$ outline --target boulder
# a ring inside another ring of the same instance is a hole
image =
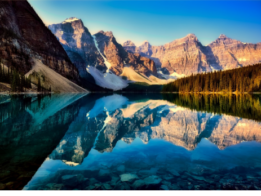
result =
[[[176,170],[172,169],[170,169],[166,170],[174,176],[179,177],[180,175]]]
[[[150,176],[144,179],[144,181],[146,185],[157,185],[161,183],[162,179],[155,175],[151,175],[153,176]]]
[[[62,176],[62,180],[63,184],[70,186],[74,186],[82,182],[84,179],[83,175],[79,174],[77,175],[66,175]]]
[[[98,180],[102,182],[111,181],[112,177],[111,179],[111,172],[109,170],[105,169],[101,169],[99,172],[98,176],[97,177]]]
[[[121,173],[124,173],[125,171],[125,166],[123,165],[121,165],[117,167],[117,171]]]
[[[129,173],[125,174],[120,175],[121,181],[124,182],[128,182],[132,183],[134,180],[138,179],[138,176],[136,174],[132,174]]]
[[[105,183],[102,185],[102,189],[105,190],[112,190],[112,188],[109,184]]]
[[[114,188],[114,190],[130,190],[130,186],[126,183],[119,182]]]
[[[144,189],[146,185],[144,181],[142,180],[136,180],[132,185],[133,189],[136,190],[140,190]]]
[[[162,190],[169,190],[168,186],[164,185],[161,185],[160,188]]]

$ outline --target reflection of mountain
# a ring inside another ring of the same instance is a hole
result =
[[[250,120],[224,115],[214,115],[210,113],[206,113],[198,112],[177,106],[167,101],[159,100],[149,100],[137,101],[133,103],[125,97],[118,95],[112,95],[97,100],[93,108],[89,111],[86,109],[81,110],[80,114],[72,125],[60,144],[50,156],[53,159],[60,159],[66,162],[72,162],[81,163],[88,154],[92,147],[100,152],[111,152],[119,140],[122,140],[129,144],[137,137],[141,138],[145,144],[151,139],[159,138],[170,142],[176,145],[181,146],[189,150],[193,150],[201,140],[202,138],[206,138],[210,141],[218,146],[218,148],[223,149],[229,146],[238,144],[243,141],[250,141],[255,140],[261,143],[261,124]]]
[[[9,103],[1,104],[0,111],[5,111],[6,117],[1,119],[0,128],[0,157],[0,179],[1,189],[22,189],[31,178],[46,158],[52,151],[68,129],[68,127],[77,115],[82,103],[79,99],[84,95],[80,94],[72,94],[70,95],[52,95],[51,97],[47,96],[40,98],[35,97],[23,98],[19,97],[11,100]]]

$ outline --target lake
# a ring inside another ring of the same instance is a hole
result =
[[[69,94],[0,96],[0,189],[9,190],[150,190],[261,190],[261,96],[257,95],[226,96],[216,95],[142,94],[98,94]]]

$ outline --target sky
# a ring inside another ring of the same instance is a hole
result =
[[[261,42],[261,1],[203,1],[189,0],[183,1],[179,0],[157,1],[143,1],[133,0],[134,1],[121,0],[115,1],[109,0],[28,0],[43,21],[47,25],[61,22],[70,17],[76,17],[82,20],[84,24],[92,34],[96,33],[101,30],[106,31],[112,31],[117,41],[121,44],[127,40],[132,40],[137,46],[147,39],[153,45],[163,45],[177,39],[184,37],[188,34],[192,33],[196,35],[199,40],[203,45],[207,45],[219,37],[220,34],[224,34],[229,37],[247,43],[256,43]]]

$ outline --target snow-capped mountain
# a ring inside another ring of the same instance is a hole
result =
[[[135,75],[139,74],[145,77],[155,78],[153,83],[150,79],[146,84],[165,84],[166,82],[165,78],[159,79],[154,61],[146,57],[144,57],[138,54],[133,54],[125,51],[123,47],[117,42],[112,32],[107,32],[101,31],[93,35],[91,35],[88,29],[83,24],[82,20],[73,17],[67,19],[61,23],[57,24],[53,24],[48,27],[56,36],[72,61],[77,67],[82,78],[86,79],[87,77],[86,83],[90,83],[92,82],[105,89],[118,90],[122,89],[128,86],[128,83],[137,82],[134,77],[129,77],[127,81],[123,74],[124,68],[127,67],[133,70],[132,73]]]

